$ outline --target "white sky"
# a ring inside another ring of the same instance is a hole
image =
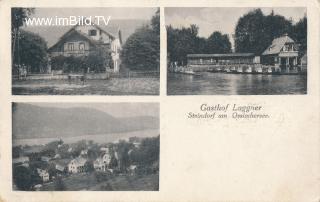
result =
[[[208,37],[211,33],[215,31],[219,31],[225,34],[233,34],[238,20],[239,18],[251,10],[255,9],[257,8],[240,7],[226,8],[228,7],[212,8],[200,8],[202,7],[194,8],[196,7],[190,8],[183,7],[179,8],[165,8],[165,21],[166,25],[170,24],[174,27],[178,28],[184,26],[188,26],[191,24],[195,24],[199,26],[199,36],[204,37]],[[267,8],[261,8],[261,9],[265,15],[270,14],[273,9],[275,14],[284,15],[287,19],[292,18],[293,22],[297,22],[304,16],[306,12],[306,8],[298,7],[275,7],[273,8],[269,7]]]
[[[145,8],[147,7],[141,8],[134,8],[130,7],[124,8],[123,7],[119,8],[113,7],[115,8],[104,8],[98,7],[100,8],[36,8],[34,13],[31,17],[53,17],[57,16],[57,17],[80,16],[111,16],[111,20],[114,19],[140,19],[149,20],[155,13],[157,9],[158,8]]]
[[[150,116],[154,117],[159,118],[159,104],[157,103],[28,103],[26,104],[31,104],[36,106],[45,107],[67,108],[75,108],[80,107],[91,108],[99,110],[107,113],[113,116],[118,117],[127,117],[146,116]]]

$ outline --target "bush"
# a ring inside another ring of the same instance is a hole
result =
[[[63,72],[68,73],[74,72],[81,73],[86,73],[88,70],[97,73],[104,72],[106,71],[106,67],[113,68],[113,64],[112,59],[110,52],[106,49],[101,47],[102,48],[97,48],[94,50],[90,52],[88,56],[77,56],[79,57],[72,56],[68,56],[68,57],[60,55],[60,56],[53,57],[51,60],[51,64],[52,70],[63,70]]]

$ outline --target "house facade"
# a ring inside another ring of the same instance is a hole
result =
[[[120,61],[121,39],[121,32],[119,28],[116,33],[112,33],[107,30],[107,27],[102,28],[96,25],[77,25],[73,27],[63,35],[60,38],[54,45],[49,48],[49,52],[51,57],[55,57],[61,55],[68,57],[69,56],[76,56],[74,57],[89,55],[90,52],[95,50],[100,47],[101,47],[108,51],[111,55],[113,63],[113,67],[108,67],[113,69],[114,72],[119,72]]]
[[[107,149],[102,155],[95,160],[93,165],[95,170],[102,171],[107,171],[111,162],[112,157],[110,151],[109,153],[109,149]]]
[[[68,171],[71,173],[79,173],[84,172],[86,171],[85,164],[87,161],[86,159],[81,157],[78,157],[70,161],[70,163],[68,165]]]
[[[38,175],[39,175],[43,182],[45,182],[49,181],[50,177],[49,173],[45,170],[44,170],[37,168]]]
[[[270,65],[274,66],[275,69],[279,69],[282,73],[283,72],[297,71],[298,63],[298,46],[296,42],[286,34],[282,36],[274,39],[271,44],[262,54],[262,64],[266,65]]]

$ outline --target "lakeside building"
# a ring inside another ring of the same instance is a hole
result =
[[[262,64],[271,65],[278,69],[280,68],[281,72],[284,72],[297,71],[298,61],[298,45],[293,39],[288,36],[288,34],[286,34],[282,36],[274,39],[271,44],[262,54]]]
[[[261,73],[264,71],[268,72],[295,73],[302,71],[302,67],[299,69],[299,58],[300,60],[301,67],[302,65],[302,58],[299,57],[298,44],[291,38],[286,34],[282,36],[274,39],[270,45],[261,55],[256,55],[253,53],[236,53],[214,54],[187,54],[187,69],[194,71],[226,71],[242,73],[243,72],[248,72],[246,73],[255,72]],[[306,72],[306,62],[305,62],[304,68]]]

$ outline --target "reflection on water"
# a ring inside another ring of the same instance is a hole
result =
[[[240,74],[235,74],[213,73],[203,72],[200,76],[172,73],[168,73],[168,79],[167,88],[168,95],[258,95],[293,94],[307,94],[307,75],[284,75]]]

